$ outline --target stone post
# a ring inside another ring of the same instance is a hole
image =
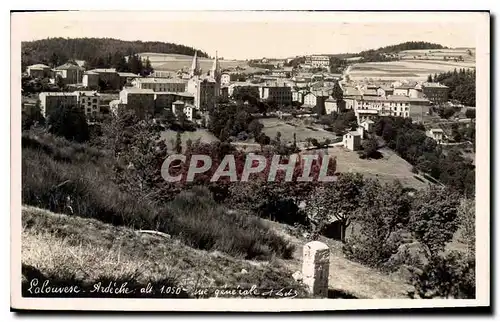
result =
[[[312,241],[303,246],[303,267],[302,267],[303,283],[307,285],[309,291],[313,296],[318,297],[326,298],[328,294],[329,263],[330,251],[327,245],[318,241]]]

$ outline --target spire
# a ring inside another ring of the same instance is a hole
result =
[[[190,70],[190,77],[201,74],[200,73],[200,68],[198,59],[197,55],[197,51],[195,51],[195,52],[192,63]]]
[[[219,63],[217,51],[216,52],[216,53],[212,68],[210,73],[213,78],[217,81],[219,81],[221,74],[220,64]]]

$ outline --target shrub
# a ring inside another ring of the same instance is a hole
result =
[[[415,274],[413,283],[417,294],[420,298],[454,298],[471,299],[475,298],[475,260],[471,257],[466,257],[456,252],[452,252],[444,257],[437,255],[433,256],[429,262],[420,273]]]

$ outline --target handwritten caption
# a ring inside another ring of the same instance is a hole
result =
[[[23,283],[23,295],[27,297],[132,297],[136,297],[193,298],[229,298],[233,297],[242,298],[294,298],[298,296],[298,292],[292,288],[258,288],[257,285],[229,287],[229,286],[188,289],[184,287],[161,285],[149,283],[145,285],[139,285],[136,283],[109,281],[110,282],[98,282],[90,285],[53,283],[49,280],[40,280],[35,278],[30,280],[27,284]]]

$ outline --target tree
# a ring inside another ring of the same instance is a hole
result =
[[[48,118],[49,132],[59,136],[65,137],[66,139],[79,142],[83,142],[89,140],[89,130],[85,114],[81,109],[73,107],[59,106],[50,114]]]
[[[476,113],[475,109],[467,109],[465,113],[465,116],[468,118],[475,119],[476,117]]]
[[[61,90],[64,90],[65,86],[65,83],[63,77],[61,75],[57,74],[55,77],[56,86]]]
[[[362,175],[358,174],[344,173],[339,175],[337,181],[320,186],[313,192],[307,204],[307,210],[309,218],[316,224],[315,232],[320,232],[327,226],[335,222],[339,223],[341,231],[340,238],[342,242],[346,242],[346,230],[349,226],[359,206],[359,195],[364,183]]]
[[[409,228],[417,240],[428,247],[432,254],[437,254],[444,250],[444,246],[451,240],[458,226],[457,214],[458,202],[459,199],[457,195],[447,189],[439,187],[432,187],[428,190],[422,191],[416,194],[410,215]]]
[[[475,259],[470,257],[465,257],[455,251],[444,256],[438,255],[432,256],[429,262],[422,271],[416,273],[413,282],[416,292],[420,298],[428,299],[433,298],[453,298],[472,299],[476,297],[475,278]]]
[[[182,144],[181,133],[179,132],[177,132],[176,135],[175,150],[178,154],[182,152]]]
[[[41,104],[40,100],[37,100],[34,106],[27,107],[23,108],[22,113],[22,128],[23,130],[27,130],[31,128],[33,126],[40,125],[44,125],[45,123],[45,119],[41,112]]]
[[[427,82],[433,83],[431,82],[433,82],[432,75],[428,75]]]
[[[343,93],[342,89],[339,84],[339,82],[336,82],[333,88],[332,92],[332,96],[337,102],[338,103],[342,101],[343,101]]]
[[[401,234],[401,228],[407,225],[409,218],[409,213],[411,206],[411,199],[400,182],[396,181],[382,185],[377,179],[369,179],[364,182],[359,195],[359,207],[351,218],[356,225],[357,229],[351,233],[344,251],[348,257],[367,265],[374,267],[380,267],[396,252],[401,243],[400,239],[397,236]]]
[[[364,158],[376,158],[378,157],[380,153],[378,151],[378,143],[376,139],[372,138],[368,140],[365,140],[362,145],[363,149],[363,150],[361,154]]]
[[[475,222],[476,218],[475,213],[475,200],[467,199],[463,199],[460,203],[458,210],[458,215],[459,225],[461,233],[461,239],[463,243],[467,246],[467,255],[474,257],[475,251],[475,244],[476,240],[475,235]]]
[[[141,72],[141,74],[143,77],[146,76],[151,75],[153,72],[154,71],[150,61],[149,58],[147,58],[144,66]]]

